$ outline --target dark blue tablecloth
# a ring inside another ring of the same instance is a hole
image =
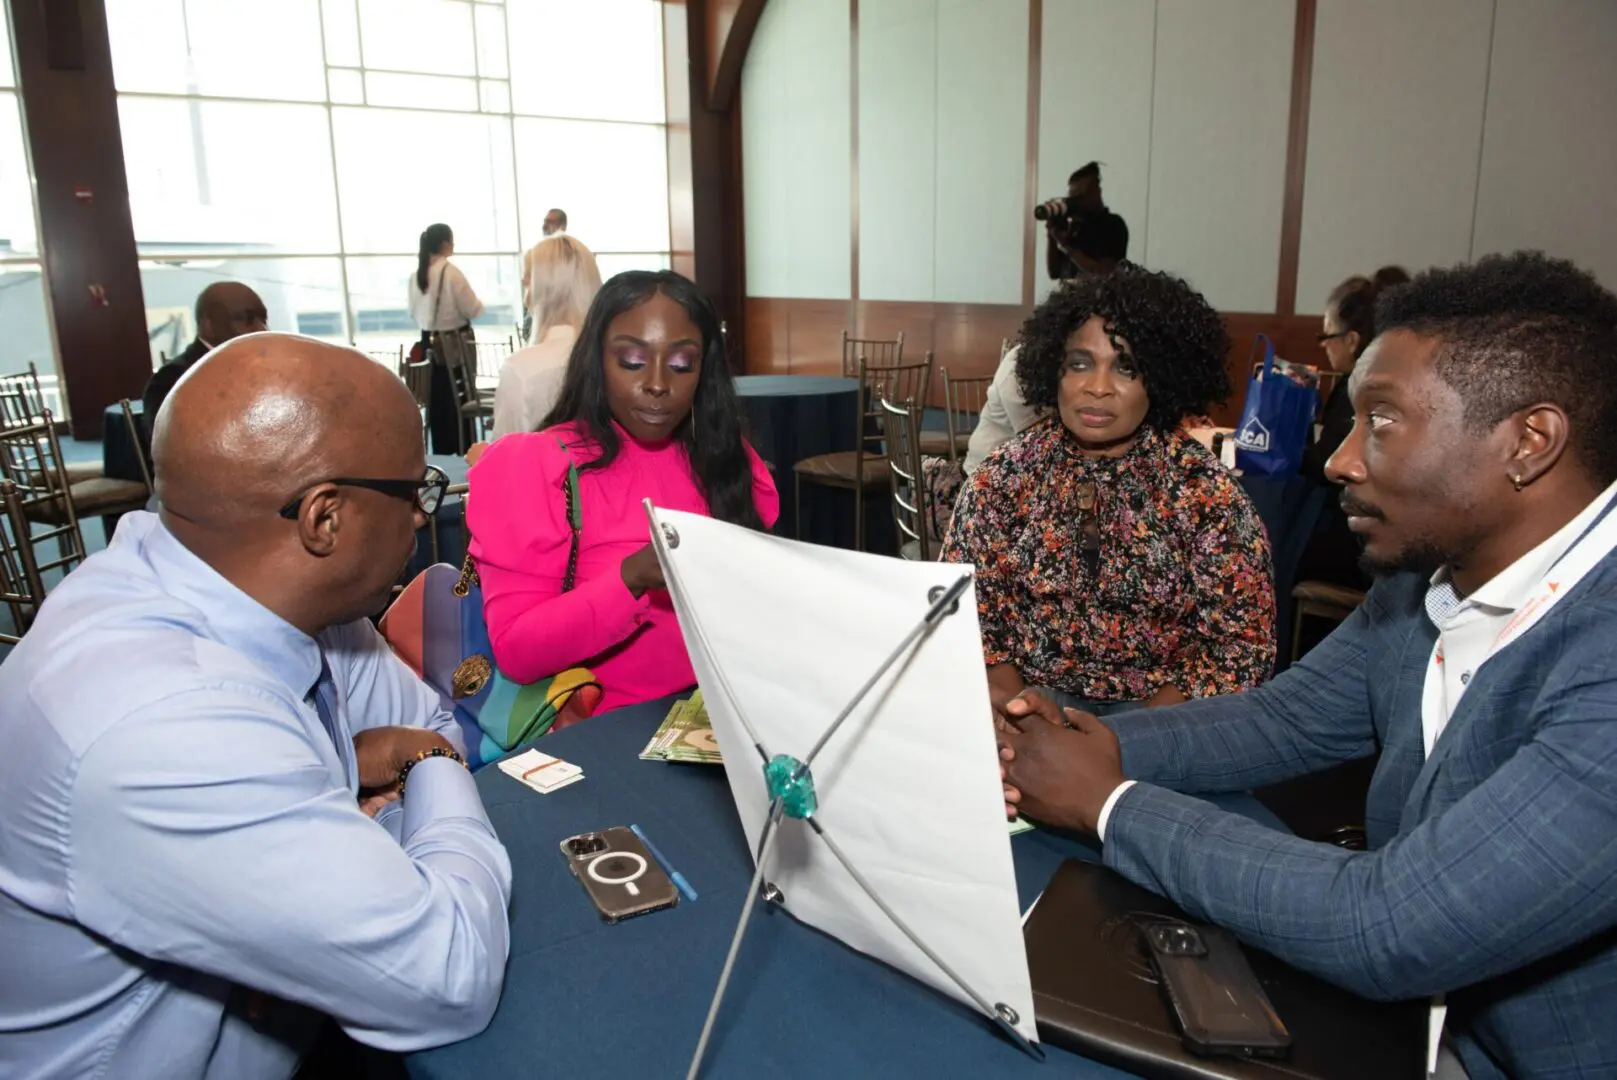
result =
[[[492,766],[477,778],[490,818],[510,852],[514,873],[511,956],[503,999],[491,1026],[475,1039],[408,1058],[408,1071],[415,1078],[680,1077],[693,1052],[753,868],[722,767],[641,762],[637,756],[669,708],[671,699],[602,716],[544,739],[543,750],[582,766],[586,780],[541,797]],[[755,913],[708,1054],[704,1077],[782,1080],[799,1077],[1079,1077],[1109,1080],[1130,1075],[1050,1046],[1044,1066],[1023,1055],[969,1009],[799,923],[776,908]],[[613,926],[603,923],[559,855],[559,841],[582,831],[637,823],[699,893],[698,901]],[[1012,840],[1018,887],[1025,910],[1064,858],[1096,856],[1077,841],[1039,831]],[[1274,823],[1255,801],[1242,797],[1225,804]]]
[[[824,453],[854,450],[858,431],[858,380],[836,376],[753,375],[736,377],[736,388],[747,415],[749,439],[771,468],[781,499],[781,516],[775,533],[788,538],[798,538],[793,466],[798,461]],[[803,504],[806,532],[799,538],[826,545],[852,547],[852,505],[848,494],[810,485],[803,489]],[[886,507],[872,499],[870,505],[877,512]]]
[[[143,482],[140,460],[141,451],[137,443],[131,441],[120,402],[105,407],[103,423],[103,474],[109,478]],[[131,405],[137,425],[143,422],[143,403],[132,400]]]

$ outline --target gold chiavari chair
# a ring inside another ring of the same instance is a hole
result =
[[[0,519],[0,599],[10,611],[14,633],[0,632],[0,643],[16,643],[27,630],[45,595],[45,589],[30,538],[30,526],[23,514],[16,486],[9,480],[0,480],[0,499],[5,514]]]

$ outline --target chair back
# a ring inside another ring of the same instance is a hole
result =
[[[401,346],[396,362],[397,374],[409,390],[421,416],[424,441],[427,437],[431,390],[431,361],[425,359],[413,363],[409,360],[407,351]]]
[[[0,599],[10,611],[14,633],[0,632],[0,642],[15,644],[28,628],[45,596],[45,590],[30,540],[30,526],[22,512],[16,487],[10,480],[0,480],[0,501],[3,505],[3,513],[0,517]]]
[[[38,423],[47,413],[41,382],[36,365],[30,361],[27,371],[0,377],[0,427],[9,428]]]
[[[953,379],[946,367],[942,371],[945,400],[948,439],[949,461],[954,462],[959,454],[958,443],[961,438],[970,434],[984,406],[988,389],[993,380],[993,376],[985,376]]]
[[[844,377],[857,377],[860,361],[866,362],[870,367],[892,367],[901,364],[904,336],[901,330],[894,339],[868,339],[852,338],[845,329],[842,333],[842,372]]]
[[[479,341],[472,343],[475,356],[475,378],[480,381],[497,382],[505,360],[514,352],[514,340],[509,337],[503,341]]]
[[[926,561],[931,561],[930,536],[925,524],[926,495],[920,448],[920,407],[912,397],[898,404],[882,396],[877,405],[882,435],[888,451],[886,457],[890,474],[892,511],[901,556]]]
[[[71,496],[71,484],[63,464],[54,422],[48,410],[40,422],[26,426],[0,429],[0,479],[9,480],[14,486],[20,512],[28,522],[44,524],[49,528],[28,532],[28,542],[34,546],[37,569],[41,574],[59,568],[65,571],[85,559],[84,544],[75,506]],[[57,557],[48,561],[38,558],[39,545],[50,540],[56,541]]]
[[[135,449],[142,479],[149,496],[155,492],[151,468],[144,443],[141,436],[140,423],[134,415],[131,399],[121,399],[120,403],[124,424],[130,444]]]
[[[436,347],[449,375],[457,404],[464,407],[475,402],[477,397],[475,379],[476,375],[474,351],[470,347],[471,343],[455,332],[446,332],[436,335]]]
[[[859,406],[861,433],[857,448],[864,454],[881,456],[884,439],[881,428],[884,411],[880,404],[881,400],[924,402],[932,380],[933,356],[929,351],[920,363],[879,366],[860,358],[856,370],[859,383]]]

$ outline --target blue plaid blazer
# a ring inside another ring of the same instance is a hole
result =
[[[1423,610],[1427,581],[1409,574],[1379,582],[1358,610],[1300,663],[1254,692],[1113,718],[1126,774],[1141,781],[1120,797],[1107,824],[1106,864],[1291,963],[1372,999],[1413,999],[1447,993],[1449,1031],[1473,1080],[1501,1077],[1570,1078],[1617,1077],[1617,558],[1607,557],[1533,627],[1480,668],[1428,759],[1422,746],[1421,703],[1425,673],[1438,632]],[[1292,837],[1216,809],[1186,793],[1240,790],[1285,780],[1377,750],[1382,752],[1366,803],[1367,852],[1353,852]]]

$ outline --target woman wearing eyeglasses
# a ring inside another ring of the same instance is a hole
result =
[[[779,498],[768,469],[742,436],[741,412],[725,357],[716,309],[689,280],[671,272],[628,271],[613,278],[596,294],[568,362],[558,401],[537,432],[508,434],[495,441],[471,470],[467,515],[496,662],[508,677],[525,684],[575,666],[589,667],[603,687],[603,711],[655,699],[694,686],[694,673],[650,537],[643,501],[756,529],[770,528],[778,515]]]
[[[1325,354],[1328,368],[1340,375],[1323,409],[1317,436],[1305,451],[1301,469],[1302,475],[1328,485],[1323,467],[1345,440],[1354,424],[1354,409],[1349,390],[1349,376],[1375,336],[1375,308],[1378,297],[1385,290],[1411,280],[1404,268],[1390,264],[1378,270],[1370,277],[1354,276],[1341,283],[1330,294],[1317,338]],[[1333,492],[1322,508],[1319,519],[1298,564],[1297,580],[1321,581],[1356,588],[1369,588],[1369,578],[1358,566],[1360,547]]]
[[[1302,472],[1324,481],[1324,464],[1346,438],[1352,427],[1354,412],[1348,389],[1349,377],[1358,360],[1375,336],[1375,307],[1379,294],[1386,289],[1408,282],[1411,276],[1400,266],[1389,265],[1377,270],[1372,277],[1354,276],[1341,283],[1330,294],[1317,338],[1325,354],[1328,368],[1340,376],[1323,410],[1319,435],[1305,453]]]

